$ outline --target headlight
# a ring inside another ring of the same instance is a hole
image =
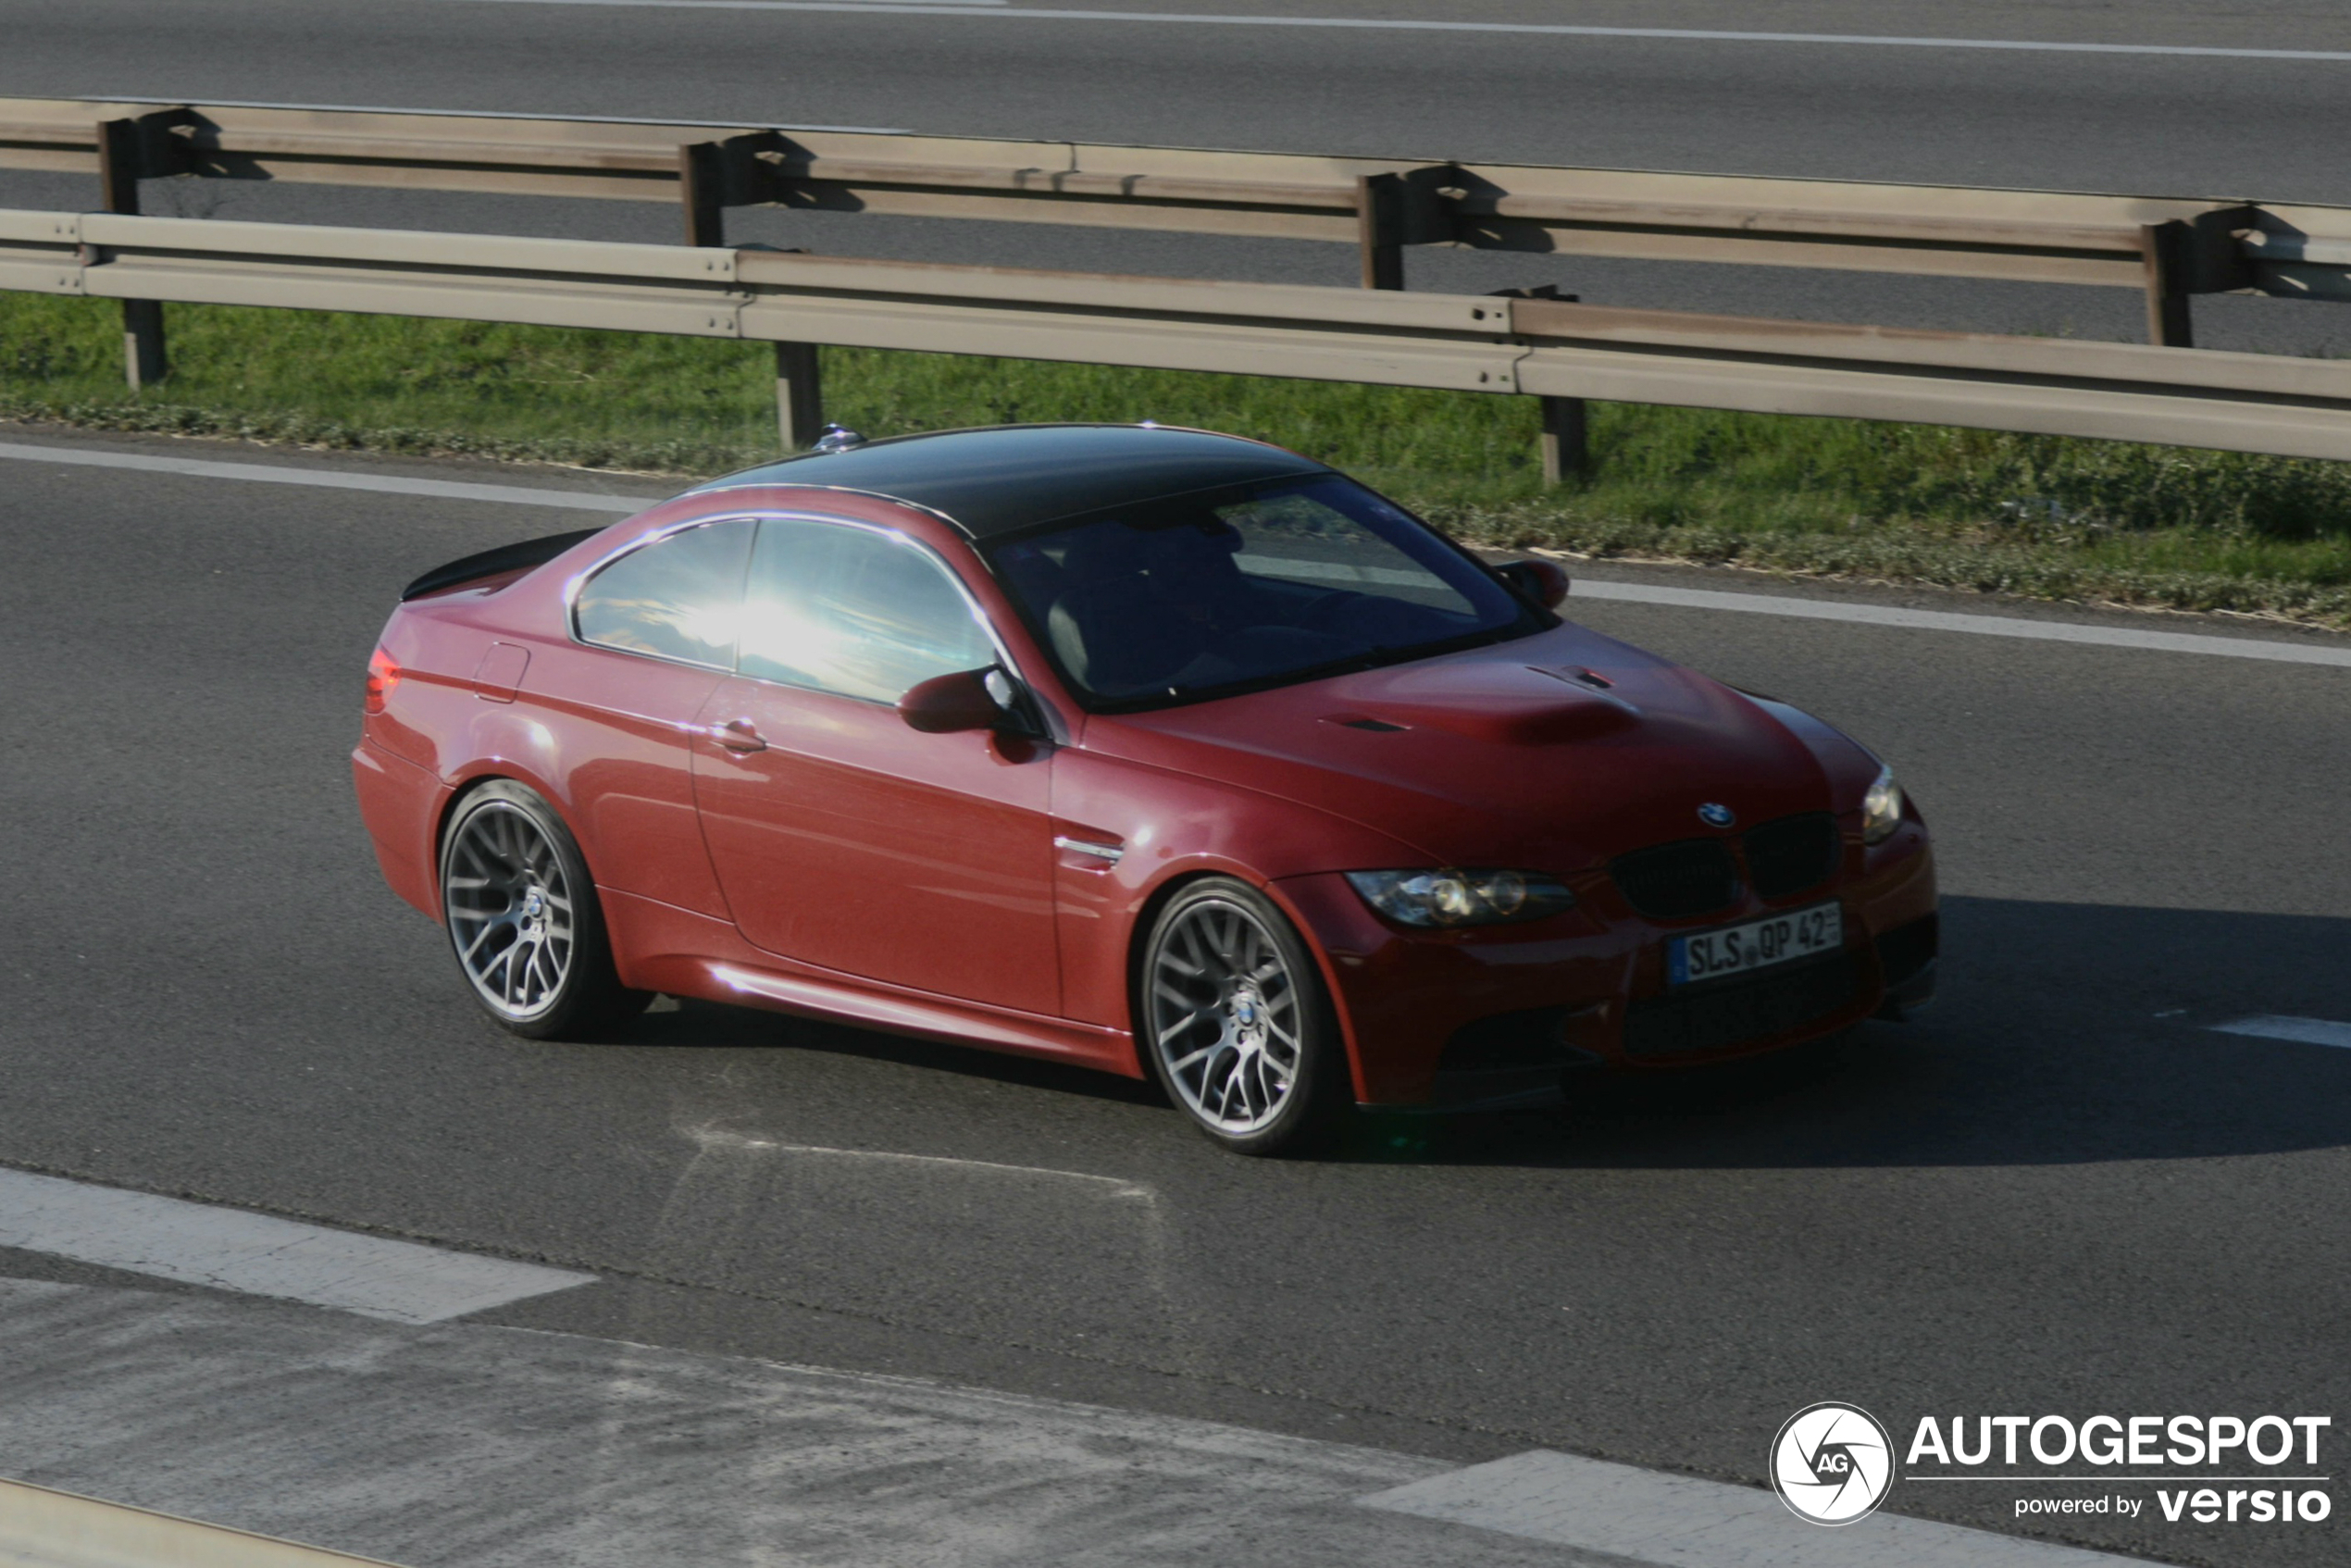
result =
[[[1865,843],[1874,845],[1890,837],[1900,825],[1904,811],[1904,795],[1890,768],[1884,766],[1865,795],[1863,803],[1863,835]]]
[[[1504,870],[1442,870],[1347,872],[1347,879],[1374,909],[1402,925],[1425,927],[1449,927],[1531,920],[1565,911],[1574,905],[1574,894],[1555,877],[1544,874]]]

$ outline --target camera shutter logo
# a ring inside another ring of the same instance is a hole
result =
[[[1774,1489],[1790,1511],[1811,1524],[1832,1526],[1851,1524],[1874,1511],[1891,1487],[1895,1473],[1892,1441],[1882,1425],[1860,1407],[1831,1401],[1810,1405],[1787,1420],[1775,1437],[1771,1455],[1771,1473]]]

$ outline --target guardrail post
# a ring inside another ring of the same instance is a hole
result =
[[[97,128],[103,208],[109,213],[137,214],[140,209],[139,180],[145,171],[145,129],[138,119],[123,118],[102,121]],[[127,300],[122,302],[126,380],[134,393],[161,382],[168,373],[162,305],[156,301]]]
[[[2194,254],[2191,246],[2195,232],[2187,223],[2175,220],[2141,227],[2142,243],[2146,268],[2146,300],[2148,342],[2157,345],[2193,347],[2192,296]]]
[[[809,450],[822,433],[824,423],[817,346],[807,342],[777,342],[775,348],[778,427],[784,448],[788,454]]]
[[[1588,471],[1590,461],[1586,402],[1581,397],[1544,396],[1540,398],[1542,425],[1540,447],[1544,482],[1548,485],[1559,485],[1569,474],[1581,475]]]
[[[717,249],[724,246],[724,211],[728,195],[749,182],[742,170],[729,166],[743,162],[756,138],[739,138],[729,143],[707,143],[682,145],[678,157],[687,244]],[[815,443],[824,427],[820,367],[815,344],[779,341],[774,344],[778,432],[786,453],[804,451]]]
[[[1589,472],[1590,459],[1587,404],[1582,397],[1544,395],[1538,397],[1541,424],[1539,449],[1543,479],[1546,486],[1556,486],[1572,475],[1580,476]],[[1528,288],[1514,288],[1496,292],[1499,297],[1550,301],[1568,304],[1579,303],[1578,295],[1562,293],[1556,285],[1545,284]]]
[[[1356,186],[1362,288],[1399,290],[1404,288],[1402,243],[1405,186],[1401,177],[1391,173],[1358,177]]]
[[[724,164],[718,143],[703,143],[679,146],[678,168],[686,245],[705,248],[724,247]]]

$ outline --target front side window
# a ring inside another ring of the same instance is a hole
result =
[[[893,703],[911,687],[935,676],[995,665],[998,653],[970,604],[941,565],[920,547],[898,536],[835,524],[770,517],[760,524],[743,608],[738,668],[741,674],[877,703]]]
[[[626,554],[592,576],[579,591],[575,607],[575,628],[579,640],[592,644],[721,668],[731,666],[735,653],[735,621],[753,527],[747,519],[691,527]]]
[[[1351,481],[1334,477],[1165,502],[1034,533],[995,547],[990,563],[1072,683],[1100,708],[1159,706],[1525,635],[1552,623],[1419,521]]]

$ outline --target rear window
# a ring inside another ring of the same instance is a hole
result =
[[[732,669],[745,566],[754,525],[748,520],[731,520],[690,528],[628,553],[597,572],[580,590],[575,608],[575,632],[584,642],[723,669]]]

